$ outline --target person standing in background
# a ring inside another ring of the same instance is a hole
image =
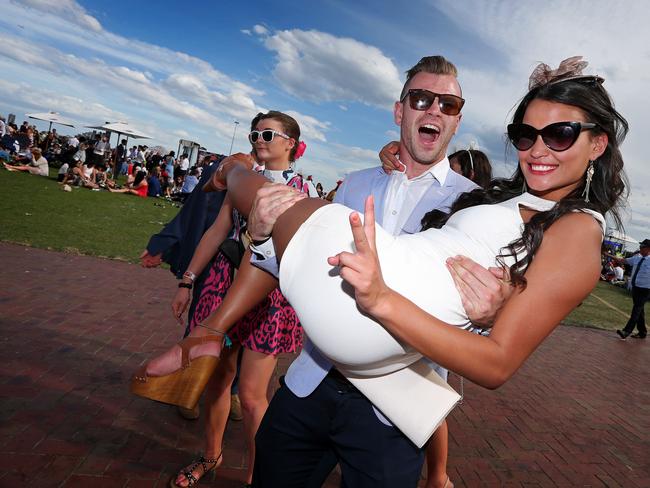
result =
[[[632,295],[633,305],[630,317],[625,327],[616,331],[623,341],[629,336],[640,339],[645,339],[647,335],[647,330],[645,320],[645,304],[650,298],[650,239],[645,239],[640,244],[640,249],[639,253],[629,258],[622,259],[614,258],[619,262],[623,262],[629,265],[633,266],[630,280],[630,284]],[[638,333],[633,333],[636,327]]]

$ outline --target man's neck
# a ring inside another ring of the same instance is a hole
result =
[[[428,171],[441,161],[445,158],[443,158],[429,164],[423,164],[415,161],[406,150],[399,153],[400,160],[406,168],[405,173],[408,179],[415,178],[423,174]]]

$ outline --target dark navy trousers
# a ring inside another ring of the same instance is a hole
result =
[[[291,392],[282,379],[280,388],[273,398],[259,428],[256,438],[256,450],[253,483],[254,488],[310,488],[320,487],[336,464],[340,464],[342,475],[341,487],[350,488],[401,488],[416,487],[419,480],[425,452],[416,446],[397,429],[381,422],[376,415],[370,402],[349,382],[329,374],[311,394],[304,398],[298,397]]]

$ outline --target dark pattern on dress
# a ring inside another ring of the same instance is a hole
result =
[[[219,252],[216,258],[211,261],[209,273],[205,280],[192,316],[190,318],[189,326],[191,330],[199,323],[203,322],[210,314],[220,306],[228,290],[232,283],[232,270],[230,266],[230,262]]]

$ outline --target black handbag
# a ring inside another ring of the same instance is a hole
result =
[[[242,259],[245,252],[245,248],[241,240],[237,240],[232,238],[228,238],[223,241],[219,248],[221,252],[231,263],[235,268],[239,268]]]

